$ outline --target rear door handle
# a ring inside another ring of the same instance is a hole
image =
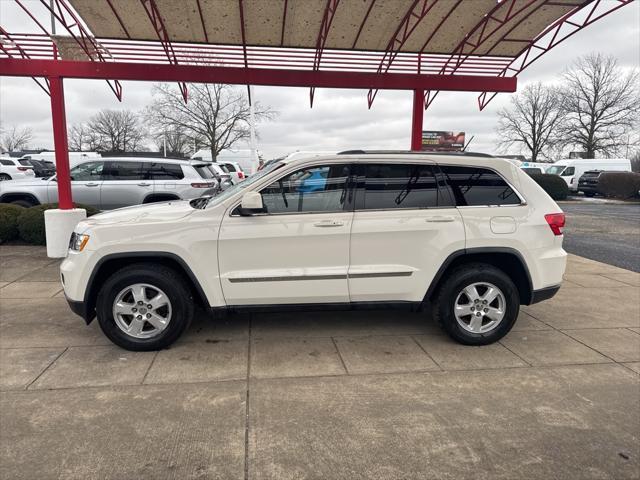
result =
[[[334,220],[325,220],[318,222],[314,223],[315,228],[316,227],[326,228],[335,227],[339,227],[344,225],[344,221]]]
[[[139,183],[136,185],[144,187],[149,186],[150,186],[150,183],[149,183],[141,182],[143,183]]]
[[[433,223],[443,223],[452,222],[456,219],[452,216],[434,216],[426,219],[426,222]]]
[[[95,187],[100,185],[97,183],[86,183],[85,186],[90,187]]]

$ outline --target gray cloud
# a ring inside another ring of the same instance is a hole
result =
[[[366,90],[317,90],[313,109],[309,109],[309,89],[303,88],[254,87],[254,96],[258,101],[280,111],[275,121],[259,125],[259,148],[268,158],[296,150],[339,150],[351,148],[379,148],[404,149],[409,147],[411,106],[411,92],[380,91],[371,110],[367,109]],[[640,3],[634,2],[575,35],[537,61],[519,77],[519,87],[534,81],[556,82],[570,63],[580,56],[592,52],[600,52],[614,55],[623,66],[631,68],[640,65]],[[442,92],[425,114],[424,129],[466,131],[468,139],[475,134],[470,150],[495,152],[497,138],[495,134],[497,110],[509,102],[509,94],[499,95],[482,113],[477,110],[477,94]],[[0,77],[0,123],[31,126],[35,134],[33,145],[52,148],[49,99],[30,79]],[[101,108],[141,110],[150,102],[150,82],[123,82],[125,100],[119,103],[104,81],[86,80],[66,80],[65,85],[68,124],[86,120]],[[0,0],[0,25],[13,32],[34,31],[30,21],[11,2]]]

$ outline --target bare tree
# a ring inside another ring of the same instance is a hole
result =
[[[637,69],[626,72],[617,63],[615,57],[599,54],[593,54],[580,58],[564,75],[565,84],[562,88],[562,108],[565,114],[562,131],[566,143],[580,148],[586,153],[585,158],[594,158],[597,153],[615,154],[628,144],[628,133],[636,127],[640,105],[638,97],[638,85],[639,75]]]
[[[553,88],[547,87],[539,82],[527,86],[519,93],[511,97],[511,107],[501,109],[498,113],[499,118],[497,132],[501,136],[500,145],[507,148],[516,145],[526,148],[530,153],[532,162],[539,161],[539,157],[544,156],[554,144],[557,131],[558,124],[561,119],[561,113],[558,107],[557,93]]]
[[[139,122],[136,114],[128,110],[102,110],[92,117],[88,122],[84,128],[85,132],[86,145],[92,150],[96,150],[112,152],[139,151],[144,148],[144,141],[146,136],[143,128]]]
[[[194,143],[203,143],[198,139],[194,139],[192,136],[188,135],[184,127],[174,125],[170,125],[161,129],[159,127],[155,127],[151,135],[158,150],[158,151],[162,152],[166,145],[166,152],[168,156],[182,157],[193,151],[193,147]]]
[[[0,140],[0,149],[7,152],[18,151],[26,149],[33,138],[33,134],[31,128],[27,127],[19,127],[12,125],[11,127],[3,131]]]
[[[165,128],[182,128],[189,137],[200,139],[200,143],[210,148],[214,162],[221,150],[231,148],[237,141],[249,139],[250,135],[249,117],[250,109],[245,92],[241,88],[224,84],[189,84],[189,101],[185,103],[178,88],[167,84],[156,84],[153,90],[154,100],[146,111],[146,116],[156,131]],[[271,119],[275,114],[273,110],[256,103],[254,109],[256,120]]]

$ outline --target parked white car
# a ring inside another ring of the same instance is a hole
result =
[[[233,184],[235,184],[245,180],[246,176],[244,172],[239,163],[235,162],[226,161],[222,162],[215,162],[228,172],[231,178]]]
[[[557,161],[546,169],[546,173],[562,176],[571,191],[576,192],[578,191],[580,177],[587,171],[591,170],[610,171],[631,171],[631,165],[630,160],[626,159],[569,159]]]
[[[70,308],[89,322],[96,316],[104,333],[116,344],[131,350],[155,350],[172,344],[190,324],[196,304],[211,311],[283,309],[400,307],[415,310],[428,309],[450,336],[463,344],[482,345],[500,340],[515,324],[521,304],[530,304],[552,297],[561,286],[567,256],[562,247],[564,214],[539,185],[512,163],[487,156],[397,153],[362,152],[276,162],[215,197],[129,208],[97,215],[79,223],[72,236],[68,255],[61,265],[61,278]]]
[[[7,157],[0,157],[0,181],[34,179],[35,175],[33,167],[28,160],[22,159],[18,159]]]

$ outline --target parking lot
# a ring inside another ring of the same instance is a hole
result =
[[[640,274],[572,255],[563,288],[553,300],[524,308],[513,331],[499,343],[486,347],[465,347],[451,342],[425,315],[383,311],[235,315],[213,321],[200,317],[175,347],[160,352],[133,353],[111,346],[94,322],[88,327],[68,310],[57,277],[57,262],[47,258],[43,248],[11,246],[0,249],[0,478],[275,478],[443,478],[541,479],[554,478],[638,479],[640,464],[638,448],[640,425]]]
[[[640,273],[640,204],[608,201],[597,198],[589,201],[578,201],[560,202],[560,206],[567,215],[567,223],[565,230],[564,248],[569,252]]]

